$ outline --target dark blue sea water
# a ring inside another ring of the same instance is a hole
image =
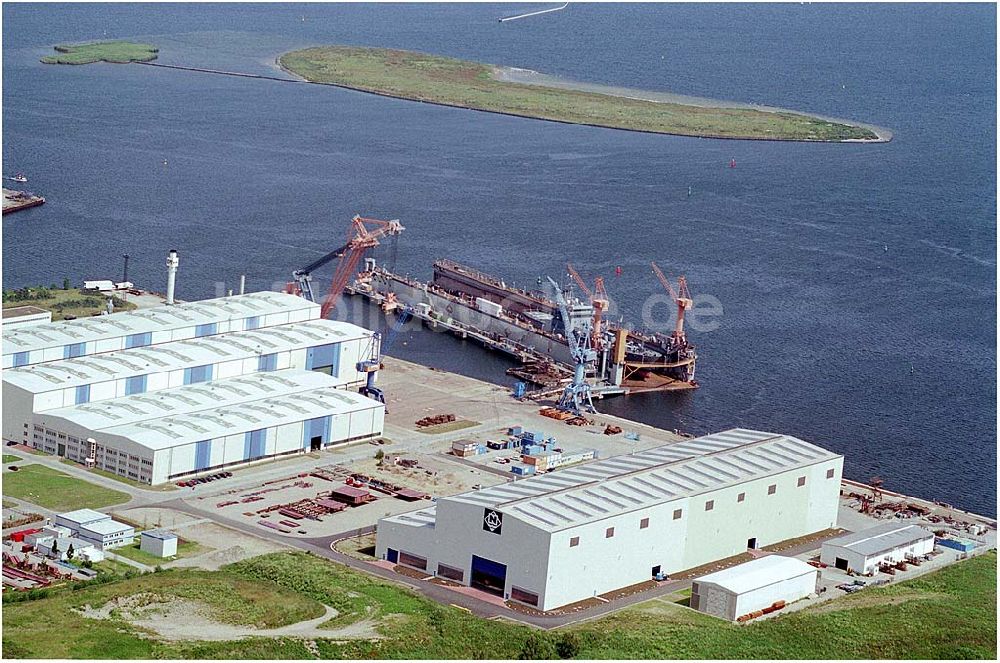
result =
[[[640,325],[643,304],[661,289],[647,267],[652,258],[674,274],[685,272],[695,295],[716,297],[724,309],[717,330],[690,332],[700,351],[699,391],[677,396],[651,395],[603,402],[606,411],[698,434],[740,425],[794,434],[845,454],[848,477],[882,475],[888,487],[996,514],[996,8],[992,5],[571,5],[563,11],[501,25],[495,20],[523,6],[455,5],[71,5],[3,4],[3,172],[24,171],[47,205],[3,219],[3,287],[120,276],[122,252],[131,253],[130,279],[147,287],[162,287],[166,249],[182,253],[177,294],[188,299],[211,296],[246,272],[252,289],[268,288],[343,239],[346,221],[355,213],[403,220],[408,229],[399,242],[398,269],[426,279],[434,257],[450,257],[529,285],[541,274],[562,275],[567,258],[589,278],[602,273],[622,315]],[[825,145],[704,140],[561,125],[430,106],[334,89],[130,66],[53,67],[38,63],[54,43],[108,37],[145,37],[162,48],[160,61],[268,73],[277,54],[295,47],[333,43],[392,46],[522,67],[583,81],[766,104],[869,122],[893,130],[895,139],[884,145]],[[438,335],[407,333],[393,353],[501,381],[503,361]]]

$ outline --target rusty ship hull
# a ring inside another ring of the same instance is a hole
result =
[[[449,260],[437,260],[433,266],[433,279],[427,283],[399,275],[369,262],[346,292],[366,297],[386,310],[403,306],[430,324],[443,326],[463,337],[470,335],[492,349],[503,351],[519,360],[522,365],[507,372],[519,378],[542,387],[555,388],[568,380],[572,370],[573,360],[565,337],[558,305],[542,293],[509,286],[501,279]],[[644,334],[606,323],[604,333],[608,342],[589,374],[601,385],[603,395],[695,389],[694,373],[697,357],[694,346],[662,334]]]

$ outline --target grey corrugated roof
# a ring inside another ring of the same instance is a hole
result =
[[[547,530],[558,530],[641,508],[837,458],[838,455],[792,436],[742,429],[734,429],[628,455],[618,456],[556,471],[552,473],[443,498],[438,502],[457,501],[491,507]]]
[[[287,369],[273,372],[262,372],[199,383],[117,398],[44,411],[38,414],[47,423],[56,418],[71,422],[89,430],[98,431],[117,426],[173,415],[186,414],[288,393],[293,393],[326,386],[338,386],[338,380],[324,373],[299,369]]]
[[[846,548],[865,556],[873,556],[926,539],[935,537],[933,532],[916,525],[897,522],[888,522],[862,531],[849,534],[828,541],[823,544]]]
[[[233,319],[264,315],[284,311],[319,307],[306,299],[283,293],[266,291],[173,305],[147,308],[107,315],[41,324],[4,330],[2,342],[3,355],[117,337],[125,335],[188,327]]]
[[[294,393],[283,393],[267,398],[184,414],[167,416],[106,428],[101,434],[120,436],[153,450],[163,449],[215,438],[331,415],[335,415],[385,407],[380,403],[358,393],[335,387],[327,386]]]
[[[48,362],[3,370],[3,380],[34,393],[38,393],[90,384],[103,381],[212,364],[224,361],[354,339],[371,337],[372,332],[348,323],[328,320],[313,320],[285,325],[177,341],[155,345]]]

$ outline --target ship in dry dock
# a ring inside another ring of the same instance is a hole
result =
[[[429,325],[442,327],[462,337],[477,340],[486,346],[517,358],[521,364],[507,372],[543,390],[558,388],[570,379],[575,361],[565,333],[567,326],[560,306],[541,290],[530,291],[508,285],[499,278],[449,260],[438,260],[433,265],[433,280],[422,282],[391,272],[369,257],[353,283],[345,289],[349,294],[363,296],[387,311],[403,308]],[[593,379],[595,396],[657,391],[688,390],[698,386],[694,379],[697,353],[683,331],[683,315],[691,300],[682,286],[680,296],[670,289],[678,306],[677,324],[671,334],[640,332],[601,318],[608,304],[600,278],[594,291],[589,290],[570,266],[574,278],[587,296],[587,301],[565,290],[566,313],[573,321],[585,321],[592,334],[596,360],[587,368],[588,378]]]

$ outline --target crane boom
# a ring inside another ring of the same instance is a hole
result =
[[[693,306],[693,302],[684,276],[680,276],[678,280],[678,288],[676,291],[662,271],[655,262],[651,262],[652,269],[677,306],[677,317],[673,337],[679,343],[683,343],[686,341],[684,333],[684,319],[685,311]]]
[[[325,319],[334,307],[348,281],[357,268],[358,264],[366,251],[379,245],[379,240],[385,236],[398,235],[405,229],[398,220],[386,221],[362,217],[354,215],[348,233],[348,239],[345,244],[315,260],[304,268],[293,271],[294,282],[289,284],[288,291],[297,293],[312,301],[316,300],[311,286],[312,272],[339,258],[339,262],[333,276],[330,289],[322,300],[321,315]]]

